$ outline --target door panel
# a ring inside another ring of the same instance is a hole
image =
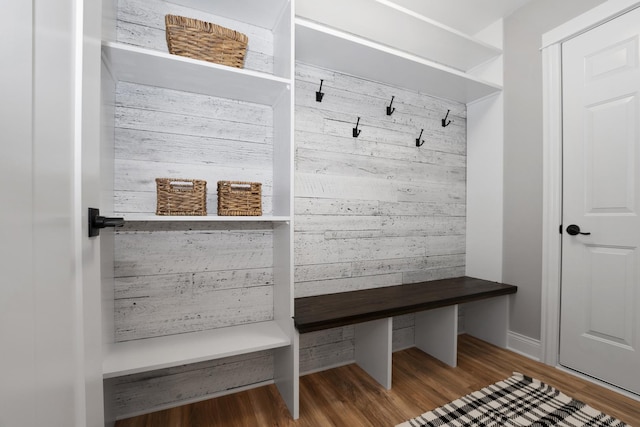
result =
[[[588,264],[592,269],[592,273],[585,284],[588,308],[585,312],[590,313],[588,327],[585,332],[585,337],[607,342],[611,344],[625,345],[631,347],[633,343],[632,330],[632,324],[634,307],[633,290],[634,283],[637,279],[634,260],[638,257],[633,248],[618,248],[587,246],[587,250],[589,257]]]
[[[634,139],[632,135],[625,135],[623,131],[633,125],[633,121],[637,114],[637,100],[635,96],[625,96],[618,99],[609,99],[595,105],[590,105],[586,107],[587,114],[586,123],[590,128],[585,132],[585,152],[586,156],[585,169],[585,177],[587,181],[586,206],[586,213],[593,214],[631,213],[635,211],[635,183],[633,177],[635,176]],[[611,129],[613,123],[620,128],[619,132]]]
[[[563,209],[562,272],[560,364],[640,394],[640,376],[628,374],[640,371],[640,281],[638,275],[640,260],[640,220],[637,214],[638,210],[640,170],[639,114],[640,74],[639,67],[640,10],[639,8],[563,44]],[[576,223],[587,234],[569,235],[565,227]]]

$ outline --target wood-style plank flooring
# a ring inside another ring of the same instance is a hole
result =
[[[355,364],[304,376],[300,380],[300,417],[296,422],[292,420],[274,385],[272,385],[120,421],[115,427],[202,427],[225,426],[236,427],[256,426],[323,427],[392,426],[471,392],[508,377],[515,371],[538,379],[561,390],[565,393],[634,426],[640,427],[640,402],[629,398],[554,368],[491,345],[467,335],[460,335],[458,349],[458,367],[452,369],[415,348],[396,352],[393,356],[393,385],[390,391],[385,390]]]

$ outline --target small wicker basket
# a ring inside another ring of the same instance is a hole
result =
[[[217,185],[218,195],[218,215],[223,216],[262,216],[261,183],[236,181],[218,181]]]
[[[165,15],[167,45],[170,53],[187,57],[239,68],[243,67],[248,41],[248,37],[244,34],[212,23],[174,15]]]
[[[207,215],[206,202],[206,181],[201,180],[164,178],[156,178],[157,190],[157,204],[156,215],[202,216]]]

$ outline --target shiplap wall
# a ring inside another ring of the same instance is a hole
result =
[[[193,222],[185,223],[129,222],[115,233],[115,341],[125,341],[268,320],[273,319],[273,228],[270,222],[242,223]],[[203,179],[207,181],[207,207],[210,212],[217,210],[216,184],[219,179],[262,182],[264,214],[272,213],[273,145],[273,109],[267,106],[123,82],[118,82],[115,95],[115,148],[114,211],[121,215],[136,213],[154,214],[156,206],[156,177]],[[123,417],[264,382],[273,379],[273,352],[264,351],[256,353],[110,379],[106,385],[114,391],[117,416]],[[164,14],[172,13],[211,21],[245,32],[250,38],[245,68],[267,72],[273,69],[273,39],[270,31],[156,0],[118,0],[117,41],[167,52],[164,28]]]
[[[466,105],[460,104],[298,63],[296,67],[295,155],[295,295],[299,297],[462,276],[465,270]],[[304,373],[352,362],[354,358],[353,326],[301,335],[300,371]],[[413,315],[394,318],[393,346],[395,350],[413,345],[414,327]],[[452,123],[444,129],[440,123],[448,109]],[[323,79],[323,102],[316,102],[315,95]],[[423,128],[424,145],[417,149],[415,141]],[[392,116],[386,116],[386,107],[394,96]],[[359,138],[351,136],[359,116]]]
[[[270,73],[273,73],[273,35],[271,31],[233,20],[159,0],[118,0],[117,25],[117,41],[159,51],[168,52],[165,34],[165,14],[171,14],[213,22],[219,25],[236,30],[247,35],[249,39],[244,67],[248,69]]]
[[[466,106],[309,66],[296,64],[296,122],[295,265],[296,297],[464,275],[465,221]],[[271,319],[273,312],[273,231],[269,223],[235,224],[231,228],[219,223],[166,223],[130,223],[117,232],[115,246],[115,338],[118,342]],[[120,82],[116,89],[115,171],[115,211],[121,214],[155,212],[155,177],[205,178],[209,185],[208,208],[216,209],[215,184],[219,179],[262,181],[264,213],[271,213],[273,138],[273,110],[267,107],[206,96]],[[118,416],[122,417],[269,381],[273,378],[273,352],[268,351],[112,379],[108,383],[115,390]],[[245,68],[270,72],[273,64],[271,32],[156,0],[119,0],[117,41],[165,51],[164,13],[174,13],[216,22],[247,33],[250,39]],[[301,339],[300,372],[310,372],[354,361],[353,326],[302,335]],[[394,350],[413,345],[413,315],[394,318]],[[314,102],[320,79],[324,79],[324,102]],[[440,120],[449,108],[452,124],[446,128],[440,127]],[[384,112],[393,95],[395,111],[391,117]],[[414,142],[423,128],[424,145],[417,149]],[[360,116],[360,138],[350,135]]]

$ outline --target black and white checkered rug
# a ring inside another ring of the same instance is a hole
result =
[[[496,427],[501,426],[534,426],[538,427],[555,426],[577,427],[582,426],[596,427],[603,426],[626,426],[626,424],[565,395],[547,384],[515,372],[512,377],[470,394],[401,424],[395,427],[468,426]]]

